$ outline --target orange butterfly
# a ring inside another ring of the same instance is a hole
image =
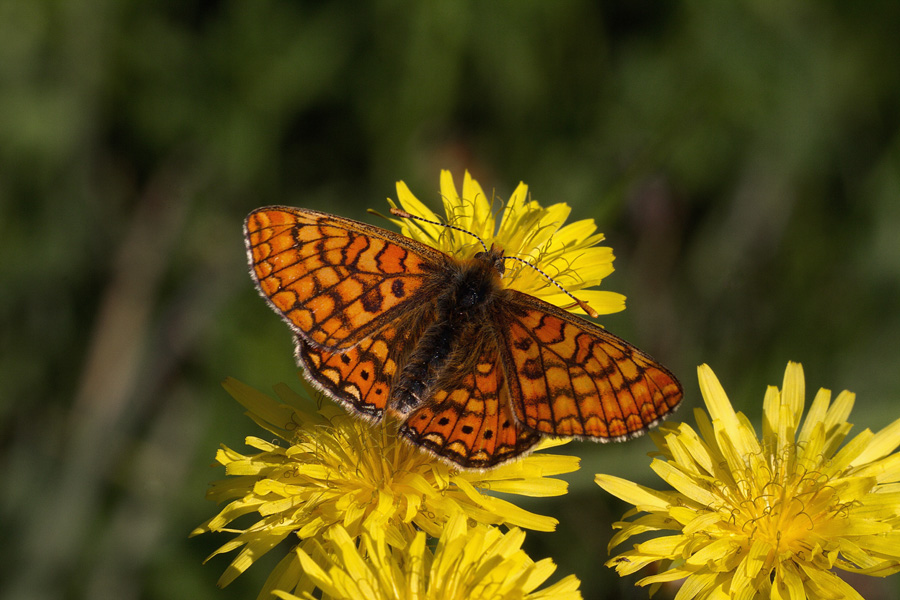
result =
[[[386,410],[401,420],[400,432],[408,441],[464,468],[489,468],[525,453],[545,435],[585,438],[601,441],[623,440],[646,431],[679,404],[683,389],[672,373],[635,347],[603,329],[533,296],[502,286],[505,256],[496,246],[462,260],[406,237],[368,224],[312,210],[278,206],[257,209],[247,217],[244,227],[251,273],[261,293],[288,324],[296,336],[296,356],[308,379],[326,394],[370,420],[379,420]]]

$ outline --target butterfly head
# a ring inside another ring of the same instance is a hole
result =
[[[503,249],[495,243],[493,243],[489,250],[475,254],[474,259],[486,264],[491,267],[502,276],[505,272],[505,257]]]

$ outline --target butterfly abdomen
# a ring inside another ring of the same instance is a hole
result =
[[[484,260],[474,260],[463,264],[461,269],[449,279],[447,287],[436,299],[436,319],[425,330],[407,359],[393,386],[392,410],[404,415],[421,404],[430,395],[430,391],[444,374],[452,353],[466,343],[464,337],[471,332],[471,324],[484,322],[485,312],[499,291],[499,274],[493,266]]]

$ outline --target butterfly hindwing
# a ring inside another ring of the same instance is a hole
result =
[[[507,461],[525,452],[537,443],[541,436],[520,424],[512,414],[498,349],[492,338],[485,335],[468,336],[476,345],[481,341],[482,347],[473,351],[466,359],[463,352],[457,353],[448,365],[445,376],[436,382],[429,400],[411,412],[400,430],[401,435],[438,456],[467,468],[487,468]]]
[[[593,438],[601,441],[624,439],[645,431],[677,406],[682,396],[682,387],[673,375],[650,357],[618,337],[595,325],[534,297],[510,290],[505,295],[507,300],[497,308],[494,320],[501,339],[501,354],[509,383],[512,411],[525,426],[543,434]]]
[[[442,252],[390,231],[317,211],[287,207],[266,207],[252,212],[245,221],[245,236],[251,272],[259,290],[299,337],[316,346],[334,350],[347,349],[376,332],[386,324],[408,311],[408,307],[425,301],[437,294],[439,279],[435,274],[444,272],[449,257]]]
[[[356,346],[342,353],[333,352],[313,346],[299,336],[295,337],[295,355],[307,378],[328,396],[346,405],[362,415],[376,420],[380,418],[389,401],[391,380],[397,365],[387,358],[383,350],[385,343],[389,343],[396,334],[396,329],[384,328],[375,336],[365,339]]]
[[[413,308],[409,314],[399,317],[371,336],[362,340],[356,345],[344,351],[332,351],[316,347],[299,336],[295,337],[295,355],[306,376],[320,389],[328,395],[367,417],[377,420],[389,406],[395,375],[402,366],[426,325],[434,320],[433,306],[424,304]]]

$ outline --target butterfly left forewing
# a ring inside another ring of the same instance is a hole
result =
[[[674,375],[650,357],[622,339],[591,323],[536,298],[511,290],[505,290],[504,301],[497,304],[494,321],[500,344],[500,352],[509,383],[512,411],[524,425],[543,434],[592,438],[600,441],[625,439],[645,431],[677,407],[682,397],[682,387]]]
[[[314,346],[331,350],[346,350],[420,304],[428,302],[439,292],[449,256],[433,248],[392,232],[349,219],[307,209],[275,206],[253,210],[245,221],[244,230],[251,273],[260,292],[289,325],[295,334]]]

